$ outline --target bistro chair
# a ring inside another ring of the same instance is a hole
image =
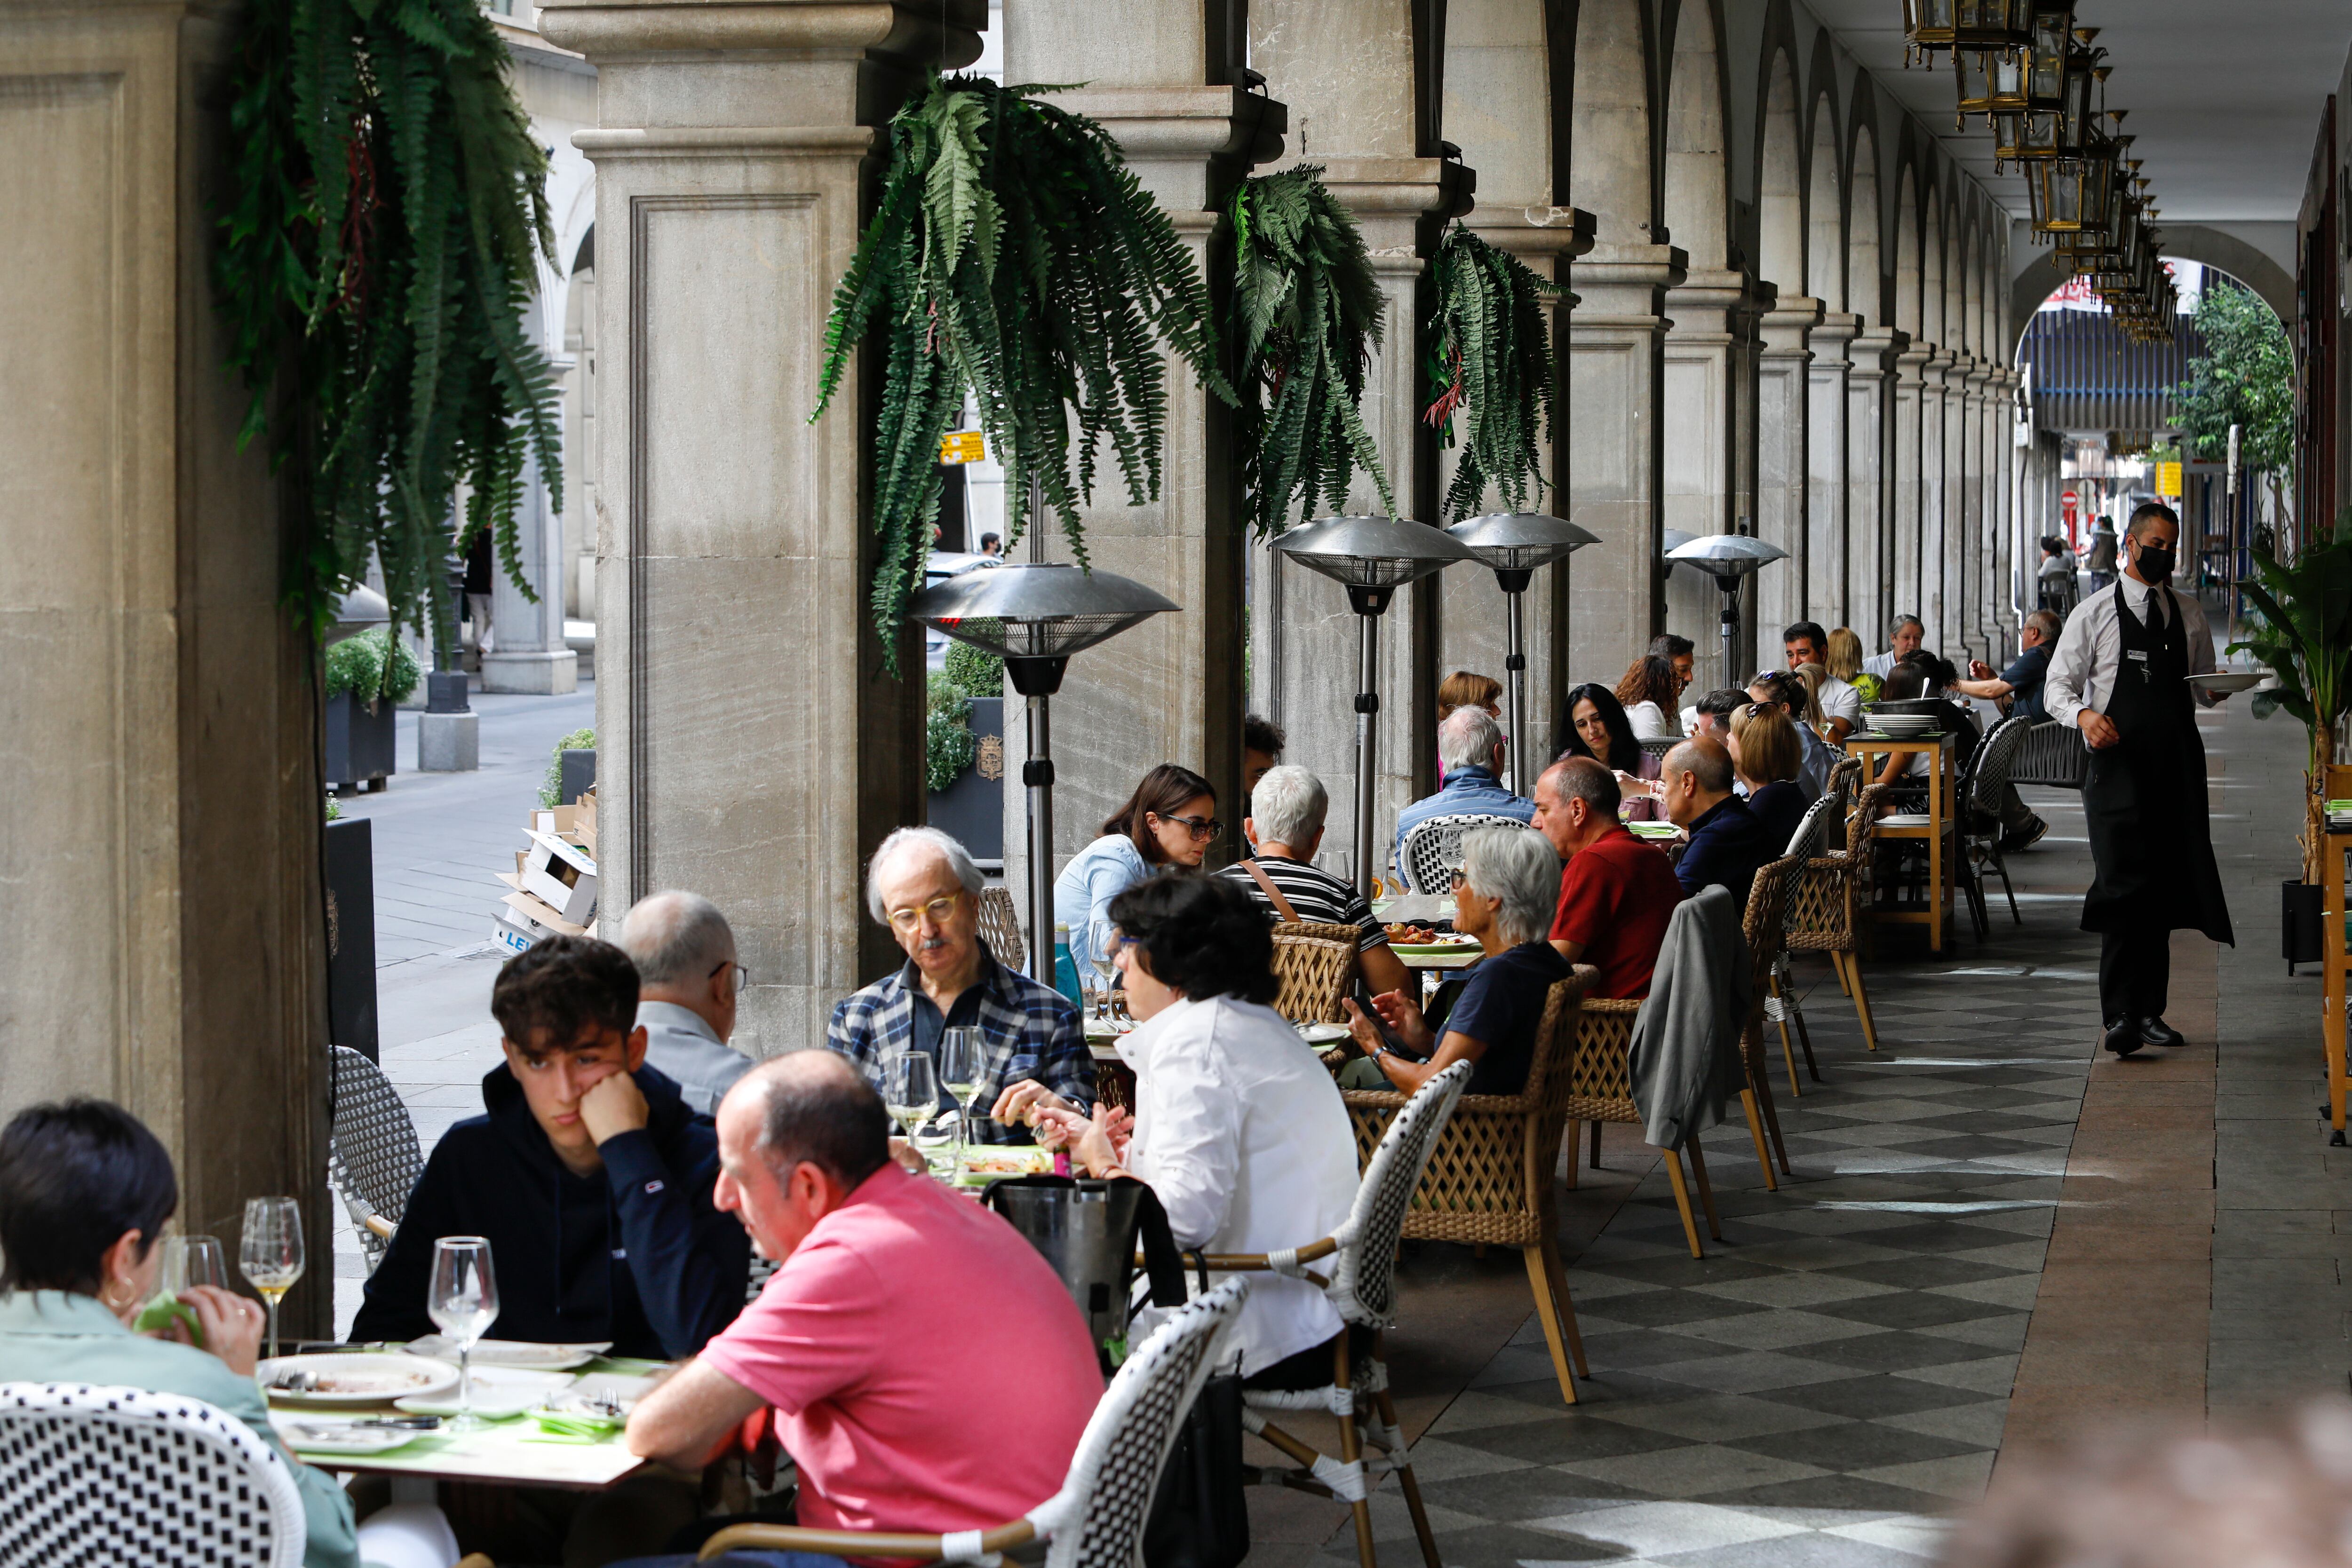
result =
[[[2087,777],[2089,751],[2077,728],[2052,720],[2031,724],[2011,768],[2010,783],[2081,789]]]
[[[1517,818],[1493,813],[1465,813],[1425,818],[1406,832],[1398,854],[1399,867],[1417,893],[1439,897],[1450,891],[1450,877],[1463,864],[1462,837],[1469,831],[1490,827],[1524,828],[1528,825]]]
[[[0,1383],[0,1566],[42,1568],[63,1563],[136,1563],[142,1568],[300,1568],[308,1527],[295,1478],[285,1463],[245,1423],[200,1400],[125,1387],[64,1384]]]
[[[1865,892],[1862,881],[1871,863],[1877,812],[1889,786],[1874,784],[1863,789],[1848,820],[1847,843],[1843,852],[1811,858],[1802,862],[1790,889],[1782,945],[1790,951],[1828,953],[1843,990],[1853,998],[1868,1051],[1879,1049],[1859,962],[1857,935]]]
[[[1784,899],[1784,939],[1773,963],[1771,987],[1765,999],[1765,1019],[1778,1028],[1793,1097],[1802,1098],[1790,1040],[1790,1024],[1794,1023],[1798,1045],[1801,1047],[1810,1077],[1818,1083],[1822,1080],[1794,982],[1792,959],[1785,936],[1795,919],[1797,906],[1793,898]],[[1807,810],[1785,853],[1801,869],[1791,874],[1791,887],[1803,867],[1821,855],[1824,839],[1841,804],[1834,795],[1825,794]]]
[[[1360,1568],[1376,1568],[1368,1498],[1381,1471],[1396,1473],[1428,1568],[1441,1568],[1388,1380],[1383,1335],[1397,1321],[1394,1262],[1417,1189],[1462,1098],[1473,1067],[1459,1061],[1431,1079],[1413,1094],[1349,1094],[1351,1106],[1369,1098],[1391,1102],[1386,1126],[1370,1150],[1350,1215],[1336,1232],[1304,1248],[1265,1255],[1207,1257],[1210,1270],[1266,1270],[1306,1280],[1322,1288],[1347,1326],[1332,1339],[1333,1382],[1320,1388],[1295,1391],[1244,1390],[1244,1425],[1298,1467],[1258,1470],[1257,1483],[1289,1486],[1349,1502],[1353,1517]],[[1337,1417],[1339,1456],[1337,1461],[1267,1419],[1267,1412],[1325,1411]],[[1377,1461],[1364,1458],[1365,1442],[1381,1451]],[[1368,1129],[1357,1114],[1360,1152]]]
[[[1832,767],[1824,791],[1824,798],[1836,801],[1839,822],[1843,822],[1851,812],[1853,802],[1862,787],[1864,766],[1862,758],[1847,755]]]
[[[738,1524],[718,1531],[700,1549],[705,1561],[736,1549],[808,1552],[866,1559],[987,1563],[1034,1541],[1047,1541],[1043,1568],[1129,1568],[1140,1560],[1142,1532],[1160,1474],[1186,1416],[1221,1355],[1223,1342],[1247,1293],[1247,1281],[1234,1279],[1179,1308],[1120,1365],[1085,1428],[1060,1490],[1021,1517],[985,1530],[939,1534],[825,1530],[763,1523]]]
[[[1748,1082],[1780,1173],[1793,1176],[1771,1093],[1764,1040],[1766,1006],[1774,980],[1774,967],[1783,949],[1789,884],[1799,863],[1794,856],[1785,856],[1759,869],[1753,882],[1742,927],[1751,958],[1751,988],[1749,1012],[1743,1032],[1743,1052]],[[1768,1162],[1766,1172],[1768,1189],[1778,1190]]]
[[[331,1174],[351,1218],[371,1273],[380,1264],[423,1167],[419,1141],[411,1115],[394,1087],[373,1061],[345,1047],[331,1047],[331,1109],[330,1152]]]
[[[979,895],[979,932],[992,956],[1007,968],[1018,971],[1024,969],[1026,955],[1018,910],[1012,892],[1003,886],[985,887]]]
[[[1577,1092],[1572,1077],[1580,1006],[1598,971],[1580,965],[1570,977],[1555,983],[1549,994],[1525,1087],[1515,1096],[1465,1096],[1455,1108],[1402,1225],[1405,1239],[1511,1248],[1521,1252],[1565,1403],[1577,1403],[1573,1376],[1587,1375],[1585,1358],[1558,1249],[1557,1171],[1565,1125]],[[1391,1119],[1405,1107],[1405,1097],[1391,1092],[1349,1092],[1342,1093],[1354,1119],[1360,1157],[1369,1161]]]
[[[1584,998],[1578,1012],[1567,1113],[1568,1186],[1577,1186],[1577,1134],[1580,1123],[1591,1123],[1591,1165],[1601,1169],[1601,1127],[1605,1122],[1641,1126],[1644,1121],[1632,1088],[1629,1056],[1630,1038],[1642,1005],[1641,999]],[[1664,1164],[1693,1259],[1705,1257],[1691,1204],[1691,1182],[1696,1184],[1711,1237],[1722,1239],[1719,1219],[1698,1139],[1693,1135],[1678,1149],[1665,1149]],[[1752,1097],[1742,1095],[1753,1129],[1755,1114]],[[1690,1164],[1690,1183],[1686,1183],[1681,1162],[1685,1155]]]
[[[1685,737],[1641,737],[1636,743],[1650,756],[1661,761]]]
[[[2004,831],[2000,819],[2003,794],[2012,780],[2013,765],[2032,727],[2032,721],[2020,716],[2003,719],[1978,744],[1958,792],[1958,864],[1978,939],[1985,939],[1989,925],[1984,878],[1988,868],[2000,875],[2014,923],[2022,925],[2013,890],[2000,845]]]
[[[1292,1023],[1342,1023],[1347,1020],[1340,1004],[1355,977],[1360,929],[1352,925],[1308,922],[1279,922],[1273,926],[1273,971],[1279,986],[1273,1008]]]

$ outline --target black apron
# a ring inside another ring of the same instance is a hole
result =
[[[2092,752],[2082,794],[2095,865],[2095,879],[2085,898],[2080,928],[2090,932],[2198,929],[2218,943],[2235,943],[2210,843],[2206,764],[2189,683],[2186,632],[2178,597],[2164,590],[2165,623],[2161,633],[2151,630],[2129,612],[2120,580],[2114,589],[2122,650],[2105,715],[2121,734],[2117,745]]]

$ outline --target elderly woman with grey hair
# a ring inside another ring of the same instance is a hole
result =
[[[1525,1087],[1549,990],[1572,969],[1547,938],[1560,885],[1561,861],[1542,834],[1531,829],[1493,827],[1474,831],[1462,838],[1463,865],[1453,876],[1456,932],[1477,939],[1485,954],[1450,1000],[1443,995],[1427,1014],[1402,990],[1376,995],[1371,1003],[1392,1035],[1413,1057],[1391,1045],[1375,1023],[1349,1000],[1353,1042],[1386,1083],[1408,1094],[1456,1061],[1474,1063],[1467,1093],[1510,1096]],[[1379,1087],[1377,1082],[1348,1082],[1350,1087]],[[1362,1079],[1365,1071],[1350,1066],[1351,1078]]]

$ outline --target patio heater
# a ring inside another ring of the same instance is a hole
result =
[[[1111,573],[1043,560],[1046,519],[1033,486],[1029,561],[971,570],[920,591],[908,602],[909,618],[1004,659],[1008,677],[1026,706],[1026,755],[1021,778],[1027,793],[1026,846],[1030,900],[1029,956],[1032,977],[1054,986],[1053,856],[1049,699],[1059,689],[1070,654],[1100,643],[1155,614],[1181,607],[1143,584]]]
[[[1730,534],[1699,537],[1666,552],[1667,560],[1689,564],[1714,577],[1723,596],[1719,617],[1722,653],[1722,681],[1725,687],[1734,686],[1733,649],[1739,621],[1738,596],[1742,582],[1768,563],[1787,559],[1788,551],[1753,536]]]
[[[1535,569],[1559,561],[1577,549],[1599,541],[1599,536],[1570,521],[1543,514],[1497,513],[1467,519],[1444,530],[1495,571],[1497,586],[1507,599],[1507,696],[1511,768],[1503,783],[1517,794],[1520,760],[1528,744],[1525,711],[1527,662],[1524,653],[1523,598]]]
[[[1375,741],[1379,708],[1377,654],[1379,618],[1388,607],[1397,588],[1433,574],[1454,562],[1479,559],[1470,548],[1441,530],[1415,521],[1375,516],[1342,516],[1313,521],[1287,530],[1273,541],[1273,548],[1299,564],[1343,584],[1360,624],[1359,688],[1354,704],[1357,719],[1355,845],[1355,880],[1359,890],[1369,896],[1372,879]]]

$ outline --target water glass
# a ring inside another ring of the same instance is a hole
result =
[[[240,1271],[268,1303],[268,1357],[275,1359],[278,1353],[278,1308],[281,1300],[304,1271],[304,1249],[298,1201],[289,1196],[249,1198],[245,1207],[240,1242]]]
[[[222,1243],[213,1236],[166,1237],[160,1275],[161,1291],[173,1297],[197,1286],[228,1287],[228,1279]]]
[[[478,1430],[487,1424],[470,1412],[470,1351],[499,1316],[499,1301],[488,1239],[475,1235],[437,1239],[427,1301],[427,1316],[459,1347],[461,1377],[458,1415],[449,1423],[449,1431]]]

